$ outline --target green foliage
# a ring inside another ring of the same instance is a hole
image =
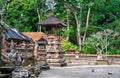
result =
[[[108,49],[107,54],[120,54],[120,48],[119,50],[120,44],[120,39],[117,39],[117,40],[113,42],[109,47],[108,45]]]
[[[120,50],[112,46],[110,48],[109,46],[110,49],[105,53],[107,54],[111,54],[109,55],[116,54],[120,54]]]
[[[73,14],[73,12],[75,12],[77,13],[78,21],[81,25],[80,31],[81,35],[82,36],[83,36],[85,28],[86,22],[86,18],[88,10],[88,7],[91,7],[90,19],[89,20],[89,25],[87,33],[87,38],[92,34],[93,34],[99,31],[101,29],[97,29],[98,26],[98,28],[111,29],[115,31],[120,32],[120,0],[54,0],[55,4],[54,6],[53,13],[55,16],[66,24],[67,22],[67,16],[70,16],[69,17],[70,29],[66,31],[67,30],[58,32],[64,37],[69,33],[69,41],[71,42],[66,41],[66,42],[62,44],[64,50],[66,51],[73,47],[73,48],[78,49],[77,45],[73,45],[76,44],[77,44],[77,28],[75,18]],[[22,32],[29,31],[35,31],[39,30],[37,25],[38,21],[42,21],[43,20],[47,17],[51,15],[51,11],[49,6],[46,6],[46,0],[0,0],[0,10],[1,8],[4,12],[4,19],[7,21],[5,21],[10,27],[15,28]],[[114,44],[108,47],[108,49],[107,53],[110,54],[119,54],[120,49],[119,49],[120,41],[117,46],[112,46],[118,44],[115,42],[113,42]],[[90,45],[90,42],[86,42],[88,43],[84,45],[83,48],[82,52],[85,53],[97,53],[93,50],[95,49]],[[70,11],[69,15],[67,15],[66,9],[69,8],[70,10]],[[37,10],[39,11],[40,15],[40,19],[38,19],[38,15]],[[44,30],[44,28],[41,29]],[[118,45],[119,47],[117,47]]]
[[[97,33],[92,35],[88,38],[87,38],[86,42],[90,42],[88,43],[91,44],[91,48],[93,46],[94,49],[95,47],[96,52],[100,52],[100,54],[119,54],[120,52],[119,53],[120,49],[117,49],[120,47],[119,44],[120,40],[119,37],[120,39],[120,34],[117,32],[112,30],[106,29],[108,30],[105,30],[101,32],[97,32]],[[89,47],[89,45],[86,46]]]
[[[70,37],[69,41],[73,43],[76,43],[76,28],[75,30],[74,26],[71,26],[71,24],[69,30],[65,29],[63,29],[63,31],[61,33],[62,37],[65,38],[66,38],[68,33],[69,33],[69,37]]]
[[[120,19],[118,19],[114,21],[113,22],[108,24],[108,26],[105,26],[105,27],[109,28],[108,27],[113,30],[119,32],[120,32]]]
[[[9,3],[8,12],[7,22],[8,24],[9,25],[14,28],[18,29],[18,30],[26,32],[24,31],[37,31],[37,23],[38,21],[36,7],[36,0],[13,0],[13,1]]]
[[[90,42],[85,42],[85,44],[83,48],[81,53],[86,54],[96,54],[97,53],[93,46],[92,46]]]
[[[72,48],[76,50],[79,50],[79,47],[76,45],[75,45],[72,43],[66,40],[63,40],[61,46],[63,50],[63,51],[68,52],[70,52],[68,51]]]

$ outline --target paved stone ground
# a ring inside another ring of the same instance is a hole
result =
[[[39,78],[120,78],[120,66],[118,65],[88,65],[74,64],[69,64],[68,66],[64,67],[51,67],[51,69],[46,71],[44,71],[41,73]],[[94,72],[91,71],[94,70]]]

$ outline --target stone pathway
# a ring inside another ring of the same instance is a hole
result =
[[[39,78],[120,78],[120,66],[118,65],[87,65],[73,64],[69,64],[68,66],[64,67],[51,67],[51,69],[46,71],[43,71],[40,76]]]

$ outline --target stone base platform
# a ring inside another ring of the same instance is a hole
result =
[[[9,74],[1,74],[0,72],[0,78],[9,78]]]
[[[63,67],[67,65],[67,63],[49,63],[49,66],[54,66],[59,67]]]
[[[96,60],[96,64],[99,65],[109,65],[109,64],[108,60]]]

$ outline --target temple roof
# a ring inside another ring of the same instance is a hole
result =
[[[38,25],[45,26],[53,26],[62,27],[66,27],[67,25],[62,22],[53,15],[47,18],[47,19],[43,21],[38,23]]]
[[[32,39],[26,36],[20,32],[15,29],[10,28],[4,21],[1,21],[1,25],[2,25],[4,29],[3,34],[5,35],[5,39],[8,40],[12,39],[17,40],[21,40],[29,42],[32,42]]]
[[[43,37],[46,38],[47,36],[45,33],[41,32],[23,32],[23,34],[33,39],[33,41],[37,41]]]
[[[20,40],[31,42],[32,40],[32,39],[26,36],[20,32],[15,29],[10,28],[5,22],[1,21],[1,24],[4,28],[3,34],[5,35],[5,39],[7,40],[11,39]]]
[[[12,29],[10,28],[6,30],[8,31],[4,33],[5,35],[5,37],[7,40],[10,39],[22,40],[31,42],[32,40],[32,39],[26,36],[20,32],[15,29]]]

